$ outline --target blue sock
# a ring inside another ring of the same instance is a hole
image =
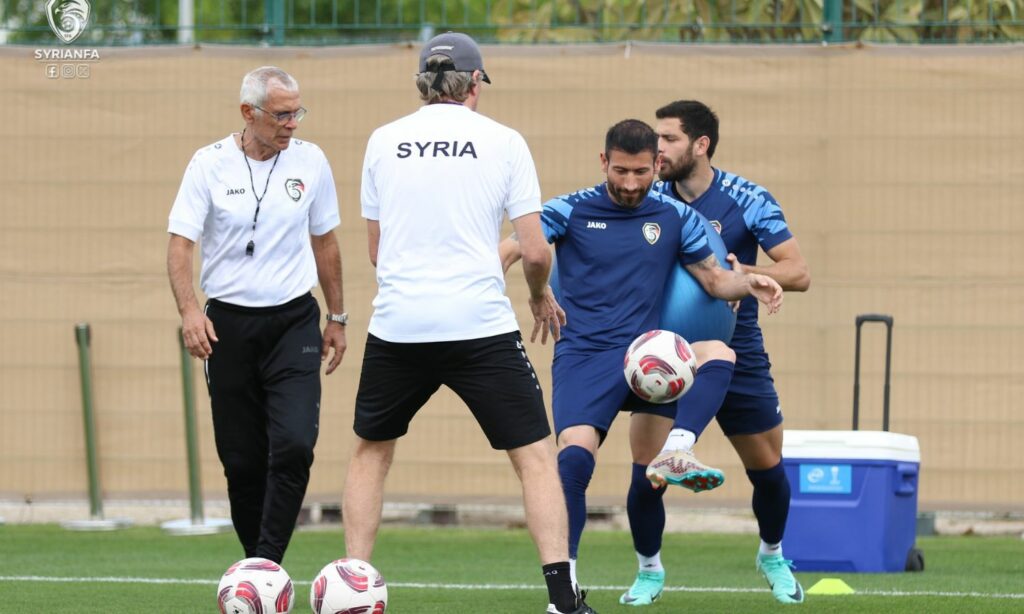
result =
[[[663,533],[666,519],[663,497],[666,488],[654,489],[645,474],[647,466],[634,463],[632,467],[632,478],[627,497],[627,512],[635,550],[643,556],[653,556],[661,550]]]
[[[592,476],[595,466],[594,456],[587,450],[579,446],[568,446],[558,453],[558,466],[567,508],[569,524],[569,556],[572,560],[577,558],[578,548],[587,518],[586,507],[586,491]]]
[[[703,364],[697,372],[692,388],[677,403],[677,414],[673,428],[681,428],[692,432],[699,437],[702,432],[714,418],[721,406],[730,384],[734,369],[734,363],[726,360],[712,360]]]
[[[753,486],[752,508],[759,525],[760,538],[766,543],[776,544],[782,541],[790,504],[790,485],[781,461],[775,467],[765,470],[746,470],[748,477]]]

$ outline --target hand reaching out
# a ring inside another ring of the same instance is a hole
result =
[[[773,279],[765,275],[757,274],[747,274],[749,280],[750,294],[756,297],[760,302],[766,306],[768,310],[768,314],[774,314],[780,309],[783,299],[783,291],[780,285]]]
[[[530,298],[529,305],[534,317],[534,324],[530,338],[530,342],[535,342],[537,335],[541,332],[541,343],[545,345],[550,331],[553,341],[559,341],[561,328],[566,322],[566,316],[564,311],[557,302],[550,287],[546,285],[543,297],[539,299]]]
[[[768,308],[768,314],[774,314],[780,309],[783,298],[783,291],[780,285],[775,280],[768,276],[749,272],[748,267],[741,263],[734,253],[728,253],[727,261],[734,272],[747,275],[750,281],[750,293]],[[730,302],[734,312],[738,312],[740,301]]]

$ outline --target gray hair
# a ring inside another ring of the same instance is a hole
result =
[[[416,85],[420,92],[420,99],[429,104],[449,100],[462,103],[468,98],[472,85],[480,81],[473,79],[473,72],[448,70],[444,72],[439,89],[434,89],[433,85],[437,76],[436,69],[447,63],[450,67],[452,61],[447,55],[435,54],[426,59],[427,71],[419,73],[416,78]]]
[[[294,78],[282,69],[272,66],[262,66],[251,71],[243,77],[240,93],[240,102],[255,107],[262,107],[265,103],[270,83],[275,82],[281,87],[290,92],[298,91],[298,83]]]

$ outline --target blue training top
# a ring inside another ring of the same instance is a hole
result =
[[[714,168],[714,178],[709,189],[689,205],[704,215],[719,232],[727,249],[744,265],[756,265],[758,246],[767,251],[792,237],[780,207],[770,193],[762,187],[737,175]],[[758,301],[752,296],[742,300],[733,337],[730,346],[737,354],[736,365],[730,391],[746,394],[761,394],[766,384],[771,386],[770,361],[764,347],[763,336],[758,323]],[[652,190],[682,201],[672,182],[657,181]]]
[[[584,353],[627,347],[641,333],[658,328],[666,280],[677,259],[685,265],[699,262],[713,254],[703,225],[694,211],[674,198],[651,191],[636,209],[628,209],[617,205],[608,195],[605,183],[550,200],[543,206],[542,225],[547,241],[555,244],[561,303],[568,321],[555,348],[555,354]]]

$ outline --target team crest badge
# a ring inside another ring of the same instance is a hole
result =
[[[709,223],[715,230],[718,234],[722,234],[722,226],[719,220],[711,220]]]
[[[65,44],[70,44],[80,36],[85,29],[89,19],[90,7],[88,0],[48,0],[45,5],[47,19],[54,34]]]
[[[649,244],[654,245],[660,237],[661,231],[659,224],[655,223],[645,223],[642,228],[643,235]]]
[[[289,178],[291,179],[286,179],[285,188],[288,195],[293,201],[298,202],[301,198],[304,192],[305,188],[303,181],[301,179]]]

